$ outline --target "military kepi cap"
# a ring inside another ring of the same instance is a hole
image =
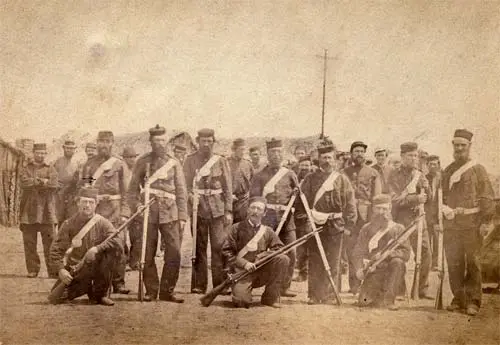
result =
[[[273,138],[271,140],[266,142],[266,146],[268,150],[270,149],[279,148],[283,147],[282,142],[283,141]]]
[[[157,124],[155,127],[149,129],[149,132],[150,136],[160,136],[165,134],[166,133],[166,129],[163,127]]]
[[[88,142],[85,147],[88,148],[98,149],[97,148],[97,147],[96,143],[92,142]]]
[[[401,153],[404,153],[416,151],[418,148],[418,147],[417,143],[413,142],[407,142],[400,145],[401,151]]]
[[[174,150],[183,151],[181,152],[186,152],[187,150],[187,149],[184,145],[180,144],[175,144],[174,146]]]
[[[76,145],[74,141],[72,140],[66,140],[63,145],[63,147],[74,148],[76,148]]]
[[[44,143],[35,143],[33,146],[33,151],[40,150],[44,150],[44,152],[47,148],[46,144]]]
[[[111,131],[99,131],[98,134],[97,138],[100,139],[113,139],[114,137],[113,132]]]
[[[471,141],[472,137],[473,137],[473,133],[465,129],[457,129],[454,134],[454,137],[457,138],[463,138],[469,141]]]
[[[385,148],[377,147],[376,149],[375,147],[374,153],[376,154],[380,152],[386,152],[386,149]]]
[[[84,187],[80,189],[78,195],[80,197],[88,198],[92,198],[97,200],[98,196],[98,190],[97,188],[89,187]]]
[[[332,141],[330,140],[325,138],[323,141],[318,144],[317,148],[318,154],[322,154],[335,151],[335,147]]]
[[[122,153],[122,157],[126,158],[131,157],[137,157],[138,155],[135,150],[134,147],[130,146],[128,146],[124,148]]]
[[[215,135],[215,133],[213,129],[205,128],[198,131],[198,136],[199,138],[203,137],[207,138],[208,137],[214,137]]]
[[[252,203],[259,202],[264,203],[262,204],[267,205],[267,201],[265,197],[259,196],[254,196],[249,199],[249,204],[247,205],[251,205]]]
[[[358,147],[362,147],[366,150],[368,146],[363,142],[361,141],[356,141],[351,144],[351,146],[350,151],[352,152],[354,148]]]
[[[310,155],[304,155],[306,156],[302,156],[301,159],[300,157],[298,161],[299,163],[304,161],[308,161],[312,162],[311,157]]]
[[[240,138],[233,140],[233,146],[234,148],[241,147],[246,145],[245,140],[241,138]]]
[[[375,196],[374,196],[372,200],[372,205],[376,206],[379,205],[390,205],[391,203],[391,199],[390,195],[384,194],[379,194]]]

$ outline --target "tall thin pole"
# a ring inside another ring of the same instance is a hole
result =
[[[327,62],[327,49],[325,49],[324,54],[324,66],[323,85],[323,89],[322,108],[322,113],[321,128],[321,132],[320,139],[324,139],[324,128],[325,112],[325,108],[326,88],[326,82]]]

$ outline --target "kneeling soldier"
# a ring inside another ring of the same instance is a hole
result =
[[[222,252],[234,271],[240,271],[245,270],[254,273],[239,281],[232,288],[232,297],[235,307],[244,307],[248,308],[252,300],[252,289],[265,286],[265,290],[261,298],[261,304],[276,308],[280,308],[279,299],[282,282],[286,275],[289,262],[288,256],[284,254],[279,255],[272,261],[255,272],[256,268],[254,262],[266,256],[269,250],[273,251],[283,247],[283,244],[271,228],[262,224],[261,222],[266,210],[266,199],[262,197],[255,197],[250,199],[246,220],[233,225],[230,233],[223,243]]]
[[[377,260],[382,255],[382,250],[389,242],[394,240],[405,230],[403,226],[392,221],[391,218],[391,199],[389,195],[382,194],[375,196],[372,200],[372,219],[360,231],[358,242],[354,248],[353,255],[357,278],[364,281],[360,289],[358,305],[365,307],[368,306],[378,306],[385,305],[390,310],[397,310],[395,303],[395,299],[406,270],[405,263],[409,260],[411,249],[409,239],[397,247],[392,252],[384,261],[377,266],[373,272],[368,272],[365,277],[363,266],[363,260]]]
[[[79,191],[78,212],[63,223],[50,249],[50,257],[53,268],[58,273],[59,278],[54,287],[62,282],[67,286],[63,295],[56,301],[51,301],[55,304],[74,299],[87,293],[90,301],[109,306],[115,303],[106,296],[110,284],[117,253],[122,252],[121,240],[117,237],[107,241],[103,241],[116,231],[111,222],[95,212],[98,196],[98,190],[93,188],[84,188]],[[74,277],[70,272],[72,266],[78,264],[81,260],[85,260],[85,265]],[[73,249],[66,264],[62,261],[69,247]]]

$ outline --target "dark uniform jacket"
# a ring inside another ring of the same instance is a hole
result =
[[[215,164],[211,167],[209,176],[202,177],[197,185],[198,189],[205,190],[217,190],[222,189],[222,193],[218,194],[204,195],[200,195],[198,211],[198,216],[205,219],[216,218],[222,216],[227,212],[232,212],[232,179],[228,163],[226,158],[221,156]],[[202,168],[211,157],[206,156],[198,151],[186,157],[184,164],[184,172],[187,184],[187,189],[189,193],[193,193],[193,183],[196,171]]]
[[[95,181],[93,186],[98,189],[99,195],[106,196],[119,196],[121,199],[112,200],[105,197],[98,201],[96,212],[112,222],[115,225],[121,223],[120,216],[127,217],[131,214],[127,202],[126,197],[127,185],[126,187],[124,168],[125,170],[125,164],[121,158],[115,157],[117,159],[111,167],[103,172],[103,174]],[[84,179],[91,177],[101,165],[111,157],[98,155],[88,160],[84,165],[82,169],[82,174]],[[81,188],[89,182],[82,179],[76,184]]]
[[[399,169],[393,170],[389,178],[389,188],[392,200],[392,214],[395,222],[408,226],[418,215],[418,208],[419,204],[418,200],[418,196],[423,189],[429,197],[430,193],[428,181],[423,173],[419,177],[416,188],[416,193],[411,193],[409,194],[404,192],[407,186],[412,180],[414,175],[418,170],[409,168],[402,165]]]
[[[57,174],[54,168],[45,163],[38,165],[32,162],[22,169],[20,175],[20,185],[22,189],[22,193],[20,207],[20,224],[53,224],[57,223],[56,204],[56,192],[58,187]],[[41,179],[47,179],[49,182],[43,183]]]
[[[69,217],[67,208],[72,205],[71,204],[76,192],[75,187],[75,175],[78,171],[79,167],[79,163],[74,156],[70,159],[63,156],[54,161],[54,167],[57,173],[59,186],[57,202],[56,203],[58,218],[60,221],[65,218]]]
[[[265,226],[265,232],[257,243],[257,247],[255,251],[250,251],[241,258],[237,258],[238,254],[254,236],[259,231],[260,226],[255,227],[247,220],[246,220],[233,225],[230,232],[223,243],[222,250],[222,255],[226,258],[229,265],[243,269],[246,263],[250,262],[254,262],[261,257],[262,254],[269,250],[273,251],[283,247],[283,244],[273,230],[269,227]]]
[[[438,190],[441,183],[441,175],[440,173],[433,175],[429,173],[426,177],[429,183],[429,190],[430,194],[428,196],[428,201],[425,206],[425,210],[426,216],[425,216],[428,226],[432,226],[439,223],[438,215],[439,217],[438,206]]]
[[[369,206],[373,197],[382,193],[382,186],[380,176],[376,170],[364,164],[360,165],[362,166],[351,165],[345,168],[343,172],[348,177],[355,192],[355,197],[358,204],[359,216],[364,221],[368,221],[371,213],[371,207]]]
[[[382,189],[382,193],[386,194],[390,194],[389,193],[388,179],[390,174],[393,169],[389,164],[384,164],[386,165],[382,166],[375,164],[371,166],[374,169],[379,173],[381,179]]]
[[[230,170],[232,177],[232,189],[233,193],[238,200],[244,198],[248,198],[248,195],[250,187],[250,182],[253,176],[253,169],[252,165],[250,161],[246,159],[238,159],[234,157],[229,157],[228,160]]]
[[[266,195],[267,204],[280,205],[286,206],[289,202],[296,187],[298,187],[298,180],[296,175],[291,169],[276,183],[274,191]],[[256,174],[254,176],[251,183],[250,192],[250,197],[257,196],[263,196],[263,191],[266,184],[277,173],[280,168],[275,168],[267,165],[263,170]],[[281,215],[284,213],[283,211],[277,212],[269,207],[266,211],[265,219],[275,219],[278,223],[281,219]],[[287,228],[282,230],[295,230],[295,225],[293,221],[289,221]]]
[[[164,224],[179,220],[187,221],[187,195],[186,182],[181,164],[176,159],[169,155],[159,156],[151,152],[139,158],[135,165],[128,191],[127,197],[131,210],[136,210],[139,203],[144,204],[144,195],[141,191],[145,184],[147,166],[149,163],[149,177],[171,160],[176,162],[168,172],[165,178],[159,179],[152,183],[151,188],[155,190],[164,191],[175,195],[175,199],[162,196],[154,196],[151,191],[151,198],[155,197],[157,201],[150,206],[149,223],[158,224]]]
[[[87,234],[83,237],[81,246],[73,249],[68,261],[68,265],[75,265],[83,258],[85,254],[91,247],[96,246],[99,253],[111,250],[115,250],[120,253],[123,249],[117,236],[106,243],[102,242],[110,235],[117,231],[110,222],[102,216]],[[65,252],[71,247],[72,240],[89,220],[78,213],[73,216],[64,222],[59,230],[57,235],[50,248],[50,260],[55,273],[64,268],[63,260]]]
[[[383,235],[378,241],[378,245],[374,246],[370,252],[370,241],[375,234],[379,231],[383,231],[387,228],[387,224],[383,224],[378,225],[372,222],[370,222],[362,227],[356,244],[353,251],[353,261],[356,271],[363,268],[363,259],[372,260],[377,253],[381,253],[382,249],[387,245],[389,241],[396,239],[405,230],[404,226],[393,222],[388,232]],[[408,238],[404,243],[396,248],[388,258],[399,258],[406,262],[410,259],[411,247]]]
[[[320,169],[307,175],[302,182],[301,189],[307,199],[309,208],[314,209],[319,212],[328,213],[342,213],[342,219],[339,220],[341,224],[345,226],[351,230],[357,221],[357,215],[356,202],[353,188],[348,178],[344,175],[340,173],[333,183],[333,190],[325,192],[314,207],[314,201],[317,192],[321,187],[326,179],[331,175],[329,173]],[[304,215],[305,213],[302,203],[297,202],[297,211],[298,215]]]
[[[481,223],[486,223],[490,221],[495,211],[494,200],[494,194],[490,180],[486,171],[482,165],[477,164],[465,171],[462,175],[460,181],[455,182],[450,190],[449,183],[451,175],[465,163],[453,162],[444,171],[442,176],[443,198],[443,203],[453,209],[460,207],[468,209],[476,207],[480,209],[479,213],[467,215],[456,215],[453,220],[447,220],[444,217],[444,225],[446,229],[462,230],[478,228]]]

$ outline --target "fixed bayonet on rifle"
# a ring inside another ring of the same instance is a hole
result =
[[[443,310],[443,293],[444,271],[444,256],[443,237],[444,233],[443,222],[443,198],[442,187],[440,186],[438,190],[438,228],[439,226],[438,235],[438,277],[439,281],[435,299],[435,309],[439,310]]]
[[[191,291],[196,288],[196,272],[195,267],[197,256],[196,257],[197,241],[197,230],[198,210],[199,198],[198,187],[197,185],[199,181],[199,170],[196,170],[195,175],[193,179],[193,185],[192,190],[193,194],[192,205],[192,219],[191,223],[192,229],[192,253],[191,260],[192,264],[191,277]]]
[[[106,243],[113,239],[120,233],[129,225],[131,221],[144,211],[148,206],[156,200],[152,199],[148,204],[138,208],[136,212],[112,234],[107,237],[102,243]],[[73,251],[73,246],[71,246],[65,253],[63,260],[64,266],[68,268],[70,272],[71,276],[75,277],[77,273],[81,271],[85,264],[85,259],[87,254],[75,265],[71,267],[67,264],[70,256]],[[63,294],[66,286],[63,282],[58,280],[52,289],[48,297],[49,302],[55,304],[59,302],[60,298]]]
[[[285,223],[286,222],[295,202],[298,192],[299,194],[299,190],[300,189],[296,188],[287,205],[283,215],[282,216],[279,224],[275,231],[276,235],[279,235]]]
[[[258,260],[253,264],[257,267],[254,272],[244,271],[232,274],[228,274],[228,278],[221,284],[214,288],[206,294],[200,298],[201,304],[207,308],[219,294],[239,281],[258,270],[273,260],[277,256],[281,254],[285,254],[299,246],[304,244],[312,237],[319,233],[324,228],[320,227],[298,239],[281,248]]]
[[[144,202],[146,206],[144,215],[143,220],[143,225],[142,242],[140,263],[139,268],[138,296],[139,301],[143,302],[144,298],[144,288],[143,284],[144,278],[143,276],[144,274],[147,236],[149,219],[149,213],[150,191],[150,184],[148,180],[150,176],[150,163],[146,163],[146,170],[144,186]]]

